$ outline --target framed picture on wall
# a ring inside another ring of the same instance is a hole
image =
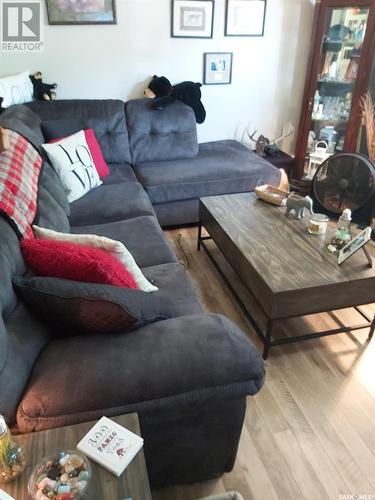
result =
[[[226,0],[225,36],[263,36],[264,32],[265,17],[266,11],[266,0]]]
[[[100,24],[116,24],[116,9],[115,0],[46,0],[49,24],[54,25],[69,25]]]
[[[181,38],[212,38],[213,34],[214,0],[172,0],[171,31],[171,36]]]
[[[233,53],[204,53],[204,84],[207,85],[230,84],[232,77],[232,63]]]

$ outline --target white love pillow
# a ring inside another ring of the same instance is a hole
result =
[[[132,276],[140,289],[145,292],[151,292],[156,291],[159,289],[150,283],[143,274],[133,257],[126,247],[121,242],[97,235],[80,234],[62,233],[32,225],[34,234],[37,239],[52,240],[56,240],[79,244],[97,248],[106,251],[121,262]]]
[[[69,203],[80,198],[94,188],[102,184],[97,171],[93,158],[86,140],[84,130],[56,142],[42,145],[59,177],[65,189]]]
[[[30,79],[29,75],[29,71],[25,71],[25,72],[7,77],[0,78],[0,96],[5,100],[1,103],[4,108],[8,107],[12,105],[25,103],[33,100],[33,85]]]

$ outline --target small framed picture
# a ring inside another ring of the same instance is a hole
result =
[[[360,233],[354,238],[345,245],[340,251],[338,258],[338,264],[341,264],[361,248],[365,250],[364,246],[371,238],[371,227],[368,227]],[[370,262],[370,258],[367,251],[365,251],[366,256]]]
[[[226,0],[226,11],[225,32],[225,36],[263,36],[264,32],[265,17],[266,11],[266,0]]]
[[[172,0],[171,34],[172,37],[186,38],[212,38],[213,34],[214,0]]]
[[[232,77],[232,63],[233,53],[204,53],[204,85],[226,84],[230,84]]]
[[[115,0],[46,0],[49,24],[52,25],[74,25],[97,24],[116,24],[116,11]]]

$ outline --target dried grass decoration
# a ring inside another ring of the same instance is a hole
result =
[[[375,108],[373,100],[370,93],[368,92],[361,98],[361,106],[363,111],[366,130],[366,137],[367,143],[368,155],[371,161],[375,164]]]

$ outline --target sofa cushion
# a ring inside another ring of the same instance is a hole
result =
[[[103,179],[103,184],[107,185],[110,184],[115,184],[125,182],[138,182],[133,169],[130,165],[126,163],[120,164],[110,164],[109,166],[110,174]]]
[[[47,143],[53,140],[62,138],[76,133],[83,129],[84,127],[82,120],[72,117],[70,118],[66,118],[54,120],[48,120],[44,121],[41,125],[42,132]]]
[[[146,277],[152,281],[160,289],[157,293],[161,301],[164,306],[163,313],[170,317],[186,316],[192,314],[199,314],[203,312],[202,307],[195,292],[191,281],[187,273],[179,263],[169,263],[143,268],[142,270]]]
[[[64,188],[59,177],[56,172],[53,168],[48,162],[44,161],[43,163],[42,170],[39,180],[39,186],[45,187],[45,189],[63,210],[68,218],[70,214],[70,205]]]
[[[49,324],[53,332],[59,331],[65,336],[81,333],[98,333],[125,332],[136,329],[148,323],[167,318],[168,316],[163,310],[160,294],[148,294],[139,290],[89,283],[79,282],[55,278],[34,277],[30,278],[17,277],[12,279],[17,293],[25,304],[42,320]]]
[[[41,184],[39,188],[37,204],[37,212],[34,223],[46,228],[51,229],[56,231],[67,232],[70,230],[69,218],[66,212],[47,189]]]
[[[105,160],[109,163],[120,163],[124,162],[131,163],[128,135],[125,119],[124,106],[124,102],[117,100],[58,100],[49,102],[41,101],[35,101],[26,105],[40,116],[42,121],[72,118],[80,120],[83,124],[83,128],[91,128],[93,129],[101,147]]]
[[[171,247],[164,237],[162,230],[154,216],[141,216],[133,218],[105,224],[74,227],[70,228],[72,233],[79,233],[94,234],[121,241],[131,253],[139,266],[143,267],[156,265],[171,262],[176,262],[176,257]]]
[[[41,276],[61,278],[71,280],[112,285],[122,287],[138,288],[134,279],[122,263],[110,254],[100,249],[96,248],[63,241],[32,239],[28,240],[24,239],[20,243],[23,256],[28,266],[34,271]]]
[[[125,335],[107,334],[103,343],[101,336],[88,334],[83,337],[71,337],[52,341],[46,347],[38,359],[18,411],[17,421],[22,432],[99,418],[104,414],[109,416],[134,411],[142,412],[148,409],[160,412],[163,407],[189,407],[216,399],[230,399],[256,393],[263,384],[264,376],[264,366],[260,355],[237,326],[222,316],[198,314],[157,322]]]
[[[204,196],[252,191],[260,179],[267,183],[279,185],[280,171],[238,142],[231,140],[226,140],[200,144],[198,157],[190,159],[162,162],[153,161],[145,162],[138,162],[134,169],[137,177],[144,187],[153,203],[159,203],[196,198]]]
[[[192,158],[198,154],[198,147],[196,125],[194,112],[192,108],[178,101],[161,110],[153,110],[151,99],[139,99],[126,102],[125,109],[133,164],[142,162],[170,160],[188,158]]]
[[[70,209],[70,222],[72,226],[77,226],[93,224],[102,224],[139,216],[148,215],[153,215],[154,213],[150,200],[140,184],[131,182],[107,185],[103,185],[96,189],[90,192],[80,199],[72,203]]]

